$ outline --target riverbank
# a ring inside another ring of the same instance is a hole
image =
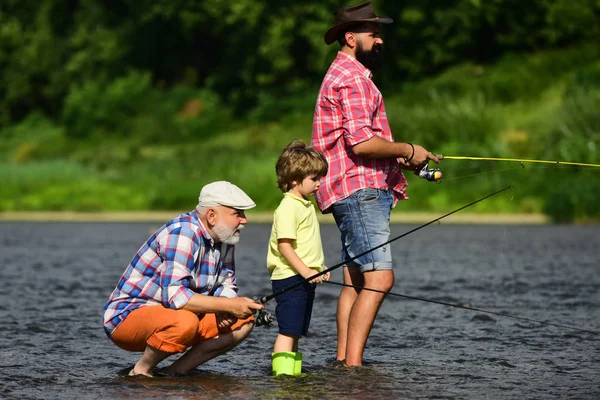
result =
[[[181,212],[174,211],[161,211],[111,212],[50,212],[8,212],[0,213],[0,221],[61,222],[166,222]],[[532,224],[537,225],[550,223],[550,219],[542,214],[482,214],[456,213],[443,219],[443,223],[468,224]],[[391,223],[398,223],[423,224],[439,218],[445,214],[425,213],[411,213],[393,212],[391,216]],[[250,223],[272,223],[272,212],[247,212]],[[330,214],[324,215],[317,213],[320,223],[325,224],[335,223]]]

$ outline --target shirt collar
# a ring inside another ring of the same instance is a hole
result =
[[[198,222],[198,226],[199,224],[200,231],[205,240],[209,241],[214,248],[215,243],[214,240],[208,232],[206,228],[203,224],[197,210],[192,211],[192,215]]]
[[[287,193],[284,193],[284,198],[290,198],[296,200],[300,202],[305,206],[313,205],[311,201],[295,195],[289,192],[285,192]]]
[[[359,71],[362,74],[368,79],[371,79],[373,75],[371,71],[358,61],[356,58],[349,55],[341,51],[338,51],[338,56],[336,57],[342,61],[349,62],[353,64]]]

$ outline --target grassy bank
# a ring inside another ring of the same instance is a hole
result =
[[[70,117],[79,121],[78,129],[86,132],[85,139],[70,137],[67,123],[53,122],[37,114],[3,132],[0,147],[0,211],[6,213],[39,211],[101,213],[188,209],[194,206],[201,186],[215,180],[228,180],[243,188],[256,202],[258,212],[272,212],[282,196],[276,185],[274,166],[281,149],[294,138],[310,140],[315,93],[319,88],[261,109],[244,119],[237,119],[226,106],[207,94],[180,89],[158,93],[151,87],[141,87],[154,95],[138,96],[139,102],[147,98],[146,113],[131,115],[114,132],[77,118],[76,106],[72,104]],[[463,65],[447,71],[436,78],[395,89],[382,86],[391,127],[397,140],[419,143],[437,153],[472,156],[536,158],[599,164],[600,128],[600,48],[586,46],[524,56],[507,56],[494,66]],[[548,215],[552,220],[565,222],[600,218],[600,170],[526,165],[512,163],[447,160],[440,165],[445,179],[438,185],[408,174],[410,200],[401,205],[406,213],[432,213],[440,215],[508,185],[513,185],[514,189],[474,206],[471,211],[477,214],[500,214]],[[104,104],[90,97],[79,99],[87,105]],[[189,112],[193,100],[199,106]]]
[[[165,223],[183,211],[156,211],[148,212],[144,211],[128,212],[72,212],[68,211],[58,212],[8,212],[0,213],[0,221],[9,222],[118,222],[133,223],[142,222]],[[514,224],[531,225],[546,224],[551,221],[543,214],[503,214],[499,213],[489,214],[474,214],[465,213],[452,215],[442,220],[444,224]],[[404,213],[396,211],[391,215],[391,222],[397,224],[424,224],[441,217],[441,215],[429,212]],[[273,216],[271,212],[247,212],[249,223],[271,224]],[[330,214],[317,214],[321,224],[334,224],[335,222]]]

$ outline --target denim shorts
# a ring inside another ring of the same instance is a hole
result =
[[[290,336],[297,336],[306,335],[308,331],[312,313],[316,284],[305,283],[276,297],[275,297],[277,304],[275,312],[279,328],[279,333]],[[272,285],[273,293],[276,293],[291,286],[305,279],[299,274],[288,278],[279,280],[272,280]]]
[[[390,215],[393,204],[393,196],[391,191],[371,188],[361,189],[345,199],[337,202],[332,206],[332,212],[337,225],[341,233],[342,247],[342,260],[348,260],[368,251],[388,241],[390,234]],[[390,244],[385,245],[348,263],[349,266],[358,266],[362,272],[377,270],[392,270],[392,260],[390,248]]]

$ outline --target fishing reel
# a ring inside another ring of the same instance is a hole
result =
[[[442,172],[441,172],[440,168],[428,168],[428,163],[426,162],[420,170],[418,168],[415,172],[415,175],[417,175],[421,178],[425,179],[431,182],[440,182],[443,176]]]
[[[273,315],[268,311],[263,309],[262,310],[258,310],[255,317],[255,326],[261,326],[270,327],[274,320],[274,319]]]
[[[273,315],[268,311],[264,308],[259,310],[258,310],[254,318],[255,318],[255,326],[261,326],[270,327],[273,322],[275,319]],[[257,303],[262,304],[262,300],[261,302],[255,295],[252,299]]]

